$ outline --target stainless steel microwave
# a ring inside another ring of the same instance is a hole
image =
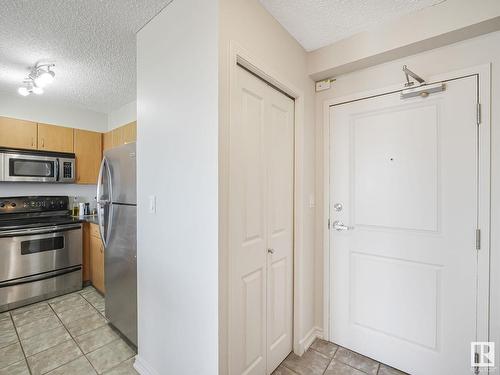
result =
[[[32,182],[55,183],[73,183],[75,180],[75,154],[71,153],[67,153],[27,150],[21,149],[10,149],[0,148],[0,181],[5,182]]]

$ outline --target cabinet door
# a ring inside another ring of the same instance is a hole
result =
[[[103,151],[105,151],[113,147],[113,142],[112,131],[108,131],[110,132],[103,133],[102,137],[103,141]]]
[[[42,150],[64,152],[73,152],[73,129],[71,128],[39,123],[38,126],[38,149]]]
[[[37,148],[37,124],[33,122],[4,117],[0,117],[0,146],[12,148],[35,149]]]
[[[82,265],[82,282],[91,281],[90,262],[90,224],[84,222],[83,227],[83,231],[82,235],[83,239],[83,244]]]
[[[102,293],[105,294],[104,277],[104,248],[101,239],[93,236],[90,236],[90,253],[91,271],[92,283],[94,287]]]
[[[113,129],[112,132],[112,143],[113,147],[117,147],[124,144],[124,136],[123,127],[118,127],[120,128]]]
[[[102,155],[102,137],[101,133],[78,129],[74,129],[74,150],[76,157],[76,182],[80,184],[96,184]]]
[[[135,142],[137,138],[137,130],[136,123],[135,121],[123,126],[123,140],[125,144],[133,142]]]

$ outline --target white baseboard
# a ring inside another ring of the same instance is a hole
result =
[[[306,336],[299,341],[299,350],[300,352],[295,354],[301,355],[307,350],[317,337],[318,338],[322,338],[323,336],[323,332],[321,328],[317,327],[313,327],[306,335]]]
[[[135,357],[134,367],[140,375],[160,375],[159,373],[148,364],[138,355]]]

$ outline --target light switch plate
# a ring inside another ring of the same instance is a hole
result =
[[[151,214],[155,214],[156,212],[156,197],[155,195],[151,195],[150,197],[149,195],[149,213]]]
[[[315,208],[315,198],[313,194],[310,194],[309,197],[309,208]]]

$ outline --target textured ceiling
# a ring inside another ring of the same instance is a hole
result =
[[[396,18],[405,14],[425,8],[447,0],[259,0],[263,5],[307,51],[315,50],[352,35]]]
[[[106,113],[134,100],[136,96],[136,44],[135,33],[172,0],[0,0],[0,90],[11,92],[16,95],[17,88],[29,72],[28,68],[38,62],[54,62],[56,75],[54,83],[45,89],[44,98]]]

